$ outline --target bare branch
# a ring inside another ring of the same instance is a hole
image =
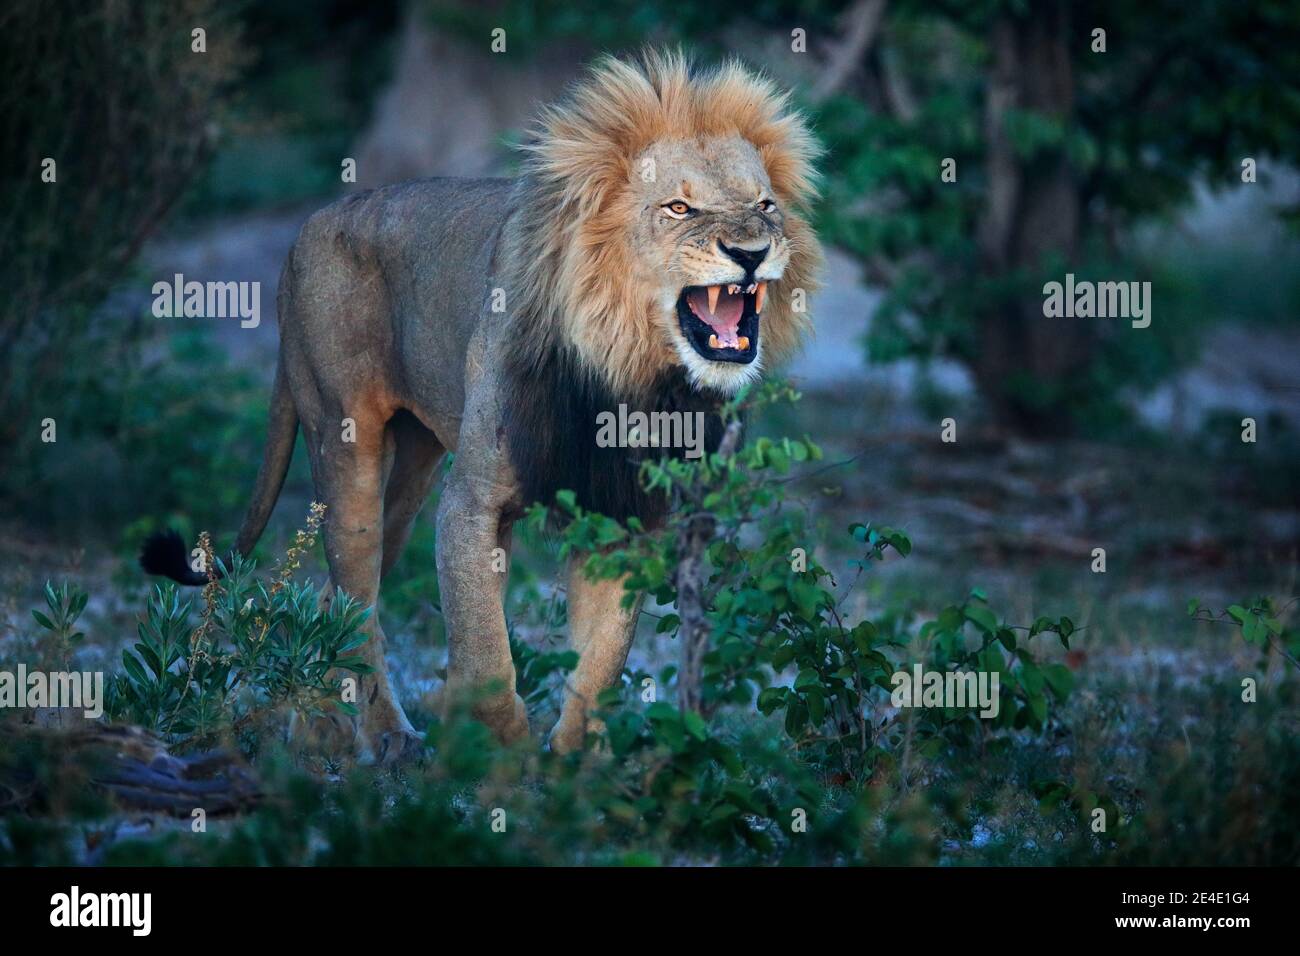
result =
[[[675,573],[677,589],[677,605],[680,622],[678,638],[681,643],[681,664],[678,677],[679,707],[684,712],[700,712],[703,657],[708,649],[709,627],[705,614],[704,586],[706,571],[704,555],[715,534],[716,520],[710,513],[695,513],[683,523],[679,533],[679,563]],[[717,453],[725,459],[735,455],[741,431],[741,421],[736,420],[727,425]]]
[[[979,228],[979,242],[984,261],[999,267],[1007,257],[1021,188],[1020,171],[1005,125],[1007,112],[1019,105],[1016,77],[1022,67],[1014,25],[1004,18],[995,25],[992,34],[993,66],[989,79],[985,111],[986,167],[988,177],[987,200]]]
[[[835,47],[823,69],[822,75],[811,91],[812,100],[819,101],[824,100],[842,87],[857,70],[876,39],[886,6],[886,0],[857,0],[841,19],[845,39]]]

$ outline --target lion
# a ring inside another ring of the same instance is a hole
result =
[[[542,111],[524,144],[521,175],[514,179],[425,179],[349,195],[313,215],[302,228],[282,271],[278,294],[280,346],[263,461],[234,549],[247,556],[266,527],[302,429],[317,497],[327,506],[323,537],[332,586],[375,606],[381,581],[400,556],[447,453],[455,453],[437,508],[436,562],[449,643],[449,663],[441,707],[461,698],[504,744],[529,735],[528,715],[516,687],[503,604],[502,554],[509,554],[512,526],[533,502],[549,503],[564,488],[586,509],[652,526],[664,517],[666,502],[642,488],[636,452],[595,442],[597,414],[617,407],[706,413],[709,448],[717,448],[720,404],[792,353],[811,327],[803,299],[813,289],[822,254],[808,219],[818,148],[804,118],[772,81],[733,61],[709,70],[696,70],[680,52],[645,52],[637,59],[601,58],[563,99]],[[571,644],[579,657],[548,745],[561,753],[585,747],[597,695],[620,679],[632,642],[640,602],[623,607],[624,581],[590,581],[573,561],[566,586]],[[352,730],[359,751],[382,763],[414,755],[423,745],[390,686],[378,613],[369,616],[359,711]],[[180,537],[163,534],[148,541],[140,559],[145,570],[191,585],[206,577],[189,569]]]

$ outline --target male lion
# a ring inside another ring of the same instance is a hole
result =
[[[437,566],[450,645],[445,705],[460,692],[502,741],[529,733],[507,640],[497,548],[509,550],[511,527],[529,504],[570,488],[584,508],[654,524],[666,505],[637,482],[638,451],[596,446],[596,415],[624,403],[632,410],[715,413],[721,401],[793,350],[808,324],[801,304],[821,258],[816,238],[803,217],[813,193],[814,139],[774,85],[733,63],[696,75],[681,55],[648,53],[637,63],[606,57],[535,125],[519,179],[433,179],[390,186],[346,197],[315,214],[303,227],[283,269],[278,297],[281,345],[264,459],[235,548],[246,556],[264,529],[282,486],[299,426],[304,430],[317,497],[328,506],[323,533],[332,583],[366,604],[376,603],[381,577],[396,563],[447,450],[456,452],[437,511]],[[583,746],[595,696],[618,679],[628,654],[638,611],[621,609],[622,581],[590,581],[573,565],[568,578],[568,615],[578,662],[550,742],[559,751]],[[362,680],[362,714],[355,727],[361,752],[382,761],[418,751],[420,741],[388,684],[380,625],[372,615],[364,657],[376,670]],[[192,585],[205,579],[187,567],[181,539],[163,534],[145,545],[144,568]],[[709,447],[718,441],[718,417],[710,413]],[[355,422],[355,441],[344,440],[344,419]]]

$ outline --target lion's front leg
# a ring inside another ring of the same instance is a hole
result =
[[[551,749],[560,753],[582,748],[588,733],[600,731],[599,723],[589,715],[596,705],[599,694],[616,683],[625,665],[635,632],[642,595],[638,595],[631,608],[623,608],[622,603],[625,592],[623,579],[592,581],[581,570],[582,558],[576,558],[570,563],[568,583],[568,612],[571,645],[579,655],[579,664],[566,683],[565,699],[561,715],[550,736]]]
[[[515,691],[516,675],[510,651],[503,605],[502,554],[497,548],[509,549],[508,527],[504,522],[500,497],[472,478],[463,479],[454,470],[439,502],[437,521],[437,566],[449,646],[448,678],[441,697],[444,714],[458,706],[467,706],[474,717],[487,725],[504,744],[528,736],[529,728],[525,704]]]

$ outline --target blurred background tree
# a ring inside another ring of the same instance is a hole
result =
[[[868,348],[873,359],[953,357],[969,368],[995,419],[1020,431],[1048,435],[1082,427],[1096,431],[1122,417],[1118,397],[1130,383],[1152,385],[1192,355],[1183,323],[1195,320],[1193,294],[1142,252],[1139,227],[1188,207],[1198,182],[1215,189],[1240,185],[1244,158],[1294,164],[1300,155],[1300,4],[1276,2],[999,0],[918,3],[911,0],[765,0],[744,4],[595,0],[453,4],[424,1],[436,22],[483,37],[494,23],[528,24],[511,35],[527,53],[553,37],[583,37],[595,48],[634,48],[646,42],[678,42],[716,56],[735,50],[797,85],[828,146],[822,225],[826,238],[860,258],[869,280],[886,292],[872,323]],[[1122,320],[1044,320],[1042,286],[1068,272],[1113,281],[1153,280],[1156,315],[1152,328],[1135,334]],[[792,55],[793,30],[804,30],[807,56]],[[953,182],[940,178],[945,160],[952,160]]]
[[[12,151],[0,180],[5,198],[0,216],[0,440],[11,468],[0,473],[0,489],[17,498],[33,477],[22,465],[38,458],[43,444],[40,422],[50,417],[69,436],[66,411],[75,404],[111,419],[116,411],[104,402],[105,373],[122,374],[120,347],[138,339],[138,316],[126,323],[102,309],[107,296],[209,159],[221,99],[242,62],[237,23],[211,0],[186,0],[172,4],[18,0],[0,13],[0,57],[6,65],[6,81],[0,88],[0,136]],[[194,28],[204,27],[203,52],[195,51]]]
[[[114,525],[201,499],[226,512],[240,507],[246,464],[259,456],[265,397],[249,370],[232,367],[209,326],[180,327],[149,315],[147,291],[162,272],[148,252],[160,237],[185,235],[225,215],[317,199],[338,186],[338,156],[365,120],[387,66],[396,6],[343,0],[320,4],[309,17],[296,2],[16,0],[0,11],[0,55],[8,71],[0,93],[0,131],[14,153],[0,174],[5,200],[0,210],[0,500],[7,512],[46,529]],[[45,441],[44,420],[54,419],[57,441]],[[273,312],[275,285],[271,280],[263,306]],[[54,160],[52,182],[43,177],[46,158]]]
[[[5,202],[0,221],[0,273],[6,293],[0,306],[0,347],[9,358],[20,341],[39,331],[32,324],[55,309],[96,306],[184,191],[210,151],[215,110],[226,83],[233,77],[239,63],[238,38],[214,4],[193,0],[167,6],[20,0],[0,14],[0,38],[8,79],[0,90],[0,117],[4,139],[17,153],[5,169]],[[195,53],[191,29],[203,23],[214,31],[212,48]],[[21,390],[11,389],[4,396],[12,400]],[[41,360],[36,371],[49,371]]]
[[[882,33],[854,74],[856,96],[825,104],[822,113],[833,159],[828,221],[830,234],[861,257],[888,293],[873,329],[872,351],[879,358],[944,351],[967,364],[999,420],[1041,434],[1111,416],[1118,395],[1130,380],[1150,382],[1173,366],[1183,304],[1136,242],[1139,226],[1188,206],[1198,180],[1216,188],[1240,185],[1243,158],[1300,158],[1300,100],[1293,81],[1300,73],[1300,8],[1293,4],[1050,2],[891,3]],[[1044,320],[1042,287],[1067,272],[1117,281],[1154,279],[1155,318],[1151,329],[1133,332],[1124,321]],[[942,183],[938,174],[943,158],[956,159],[957,183]]]
[[[510,174],[511,150],[538,102],[552,98],[596,53],[678,43],[705,62],[736,54],[790,85],[828,147],[818,225],[837,252],[831,296],[862,280],[873,292],[816,302],[820,330],[842,357],[857,334],[876,369],[840,362],[848,374],[915,399],[927,421],[938,408],[984,415],[1023,434],[1115,436],[1135,420],[1136,397],[1194,363],[1201,334],[1294,321],[1300,285],[1297,245],[1279,240],[1260,208],[1293,178],[1300,134],[1300,7],[1288,2],[1028,2],[920,3],[902,0],[760,0],[744,5],[646,0],[326,0],[306,13],[292,0],[241,3],[17,3],[0,14],[10,81],[1,92],[6,141],[17,144],[19,160],[5,168],[0,235],[0,495],[10,512],[38,522],[90,520],[115,527],[147,507],[159,518],[204,501],[219,515],[238,509],[260,448],[264,393],[258,378],[274,366],[275,326],[233,334],[211,323],[155,322],[147,311],[149,283],[160,276],[260,280],[269,319],[280,264],[301,220],[340,192],[422,175]],[[1042,284],[1072,271],[1081,278],[1153,281],[1152,327],[1133,331],[1125,320],[1044,319]],[[1180,218],[1214,189],[1262,200],[1210,243],[1183,241]],[[43,445],[39,422],[49,415],[74,442]],[[1254,360],[1276,348],[1258,339],[1240,376],[1258,376]],[[40,182],[43,157],[58,156],[59,185]],[[1241,161],[1259,161],[1260,184],[1242,186]],[[341,158],[356,157],[358,184],[340,182]],[[207,54],[191,52],[193,25],[206,24]],[[494,28],[508,27],[508,53],[489,51]],[[954,395],[953,361],[965,369]]]

